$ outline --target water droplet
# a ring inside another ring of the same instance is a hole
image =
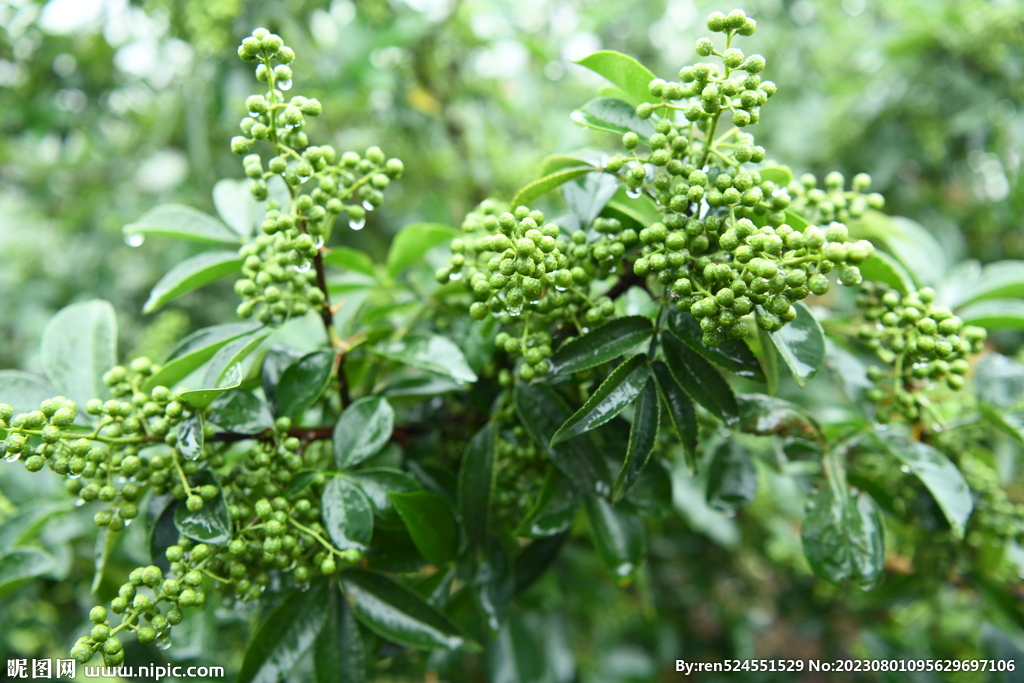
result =
[[[125,528],[126,528],[131,525],[134,520],[135,519],[126,519],[125,518],[124,523]]]
[[[260,116],[259,112],[251,111],[249,111],[248,114],[249,117],[256,119]]]
[[[351,229],[356,231],[361,230],[365,227],[365,217],[357,220],[349,220],[349,226]]]
[[[70,472],[66,475],[68,479],[78,479],[82,476],[81,473],[76,473]]]
[[[627,188],[626,195],[630,198],[635,199],[640,197],[642,193],[642,188]]]
[[[295,126],[292,124],[287,124],[283,126],[284,131],[289,131],[289,132],[295,129]]]
[[[900,469],[901,471],[902,472],[906,474],[910,474],[911,470],[909,466],[905,465],[901,465]]]
[[[842,285],[844,284],[842,280],[841,279],[837,279],[837,284]]]
[[[513,317],[517,317],[521,314],[523,309],[522,304],[516,305],[509,304],[507,311],[509,315]]]
[[[567,288],[566,287],[558,286],[556,285],[555,287],[556,291],[563,292],[567,290]]]
[[[308,591],[311,585],[310,582],[305,582],[303,583],[299,584],[295,587],[301,592],[305,592]]]
[[[318,250],[324,246],[324,241],[322,237],[318,236],[315,243],[314,247]]]
[[[533,300],[529,301],[529,304],[532,305],[536,305],[540,303],[539,299],[537,300]]]
[[[581,331],[584,335],[585,334],[590,332],[590,328],[588,327],[583,327]]]
[[[139,247],[144,243],[145,239],[145,235],[140,233],[132,233],[124,235],[124,240],[125,244],[129,246],[134,248]]]
[[[277,89],[284,91],[291,90],[293,83],[292,79],[283,79],[276,82]]]
[[[171,638],[166,635],[162,635],[157,637],[155,644],[157,648],[164,651],[168,650],[171,646]]]
[[[372,204],[367,200],[363,200],[362,205],[363,209],[369,212],[374,210],[374,205]]]
[[[84,499],[78,498],[74,503],[74,507],[79,507],[83,506],[86,502]]]
[[[4,456],[4,460],[7,462],[15,462],[19,460],[22,454],[18,453],[9,453]]]
[[[294,265],[294,270],[300,273],[304,273],[309,271],[311,267],[311,262],[307,261],[303,263],[295,266]]]
[[[300,175],[299,177],[300,183],[304,183],[309,180],[310,176],[302,176]]]
[[[460,280],[463,276],[463,272],[454,272],[449,275],[449,280],[452,281],[456,281]]]

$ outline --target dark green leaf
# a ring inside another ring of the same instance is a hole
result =
[[[225,276],[240,270],[242,262],[236,251],[213,251],[198,254],[180,262],[161,278],[153,288],[143,308],[143,313],[151,313],[183,294],[204,286]]]
[[[376,278],[377,274],[376,265],[370,256],[365,252],[347,247],[332,247],[324,253],[323,258],[324,263],[360,273]]]
[[[865,280],[884,283],[904,294],[916,289],[910,276],[899,262],[884,252],[876,249],[870,257],[858,266]]]
[[[973,303],[957,311],[957,314],[965,324],[976,325],[991,330],[1014,329],[1024,329],[1024,301],[1017,299],[994,299]]]
[[[295,418],[300,418],[316,401],[323,394],[331,377],[335,355],[334,350],[319,350],[307,354],[284,370],[277,385],[276,392],[276,407],[279,415]]]
[[[193,476],[193,486],[197,487],[212,484],[217,487],[217,496],[211,500],[205,500],[203,508],[195,512],[189,511],[184,503],[178,506],[174,514],[175,525],[181,534],[199,542],[212,545],[226,545],[231,541],[232,527],[228,507],[219,483],[212,473],[204,470]]]
[[[343,588],[360,622],[365,626],[382,637],[399,644],[420,649],[441,649],[454,650],[466,644],[466,640],[444,616],[413,593],[381,575],[359,570],[350,570],[342,574],[341,580]]]
[[[739,420],[739,411],[733,391],[720,373],[705,359],[670,334],[662,332],[662,347],[670,374],[692,399],[728,424],[732,424]]]
[[[760,382],[766,382],[766,378],[759,362],[744,340],[727,340],[716,346],[709,346],[703,342],[703,334],[697,321],[691,314],[682,312],[670,306],[668,320],[669,329],[678,339],[713,363],[740,376]]]
[[[640,567],[646,554],[646,537],[642,519],[637,515],[615,507],[601,496],[586,496],[584,503],[590,525],[592,537],[598,556],[615,577],[620,580],[629,580]]]
[[[637,398],[651,375],[651,371],[644,355],[640,354],[624,361],[594,392],[581,409],[569,418],[552,436],[550,445],[554,446],[598,427],[612,419]]]
[[[568,536],[568,531],[534,541],[524,548],[514,562],[514,580],[516,594],[520,594],[544,574],[557,558]]]
[[[166,558],[165,551],[171,546],[177,544],[180,534],[175,523],[176,509],[180,503],[168,495],[162,500],[158,497],[154,497],[153,501],[157,503],[156,509],[150,508],[152,521],[149,536],[149,547],[151,562],[165,572],[169,571],[170,563]]]
[[[550,386],[543,384],[530,384],[518,382],[514,391],[514,404],[523,425],[538,444],[544,449],[555,464],[575,487],[585,493],[596,492],[602,494],[610,493],[610,478],[606,463],[590,439],[580,438],[551,446],[550,441],[555,432],[571,415],[570,409]]]
[[[792,172],[788,167],[780,166],[770,166],[758,170],[762,181],[769,181],[775,183],[778,187],[783,188],[787,187],[793,180]]]
[[[538,197],[543,195],[571,180],[578,178],[595,170],[590,166],[573,168],[564,168],[532,182],[521,188],[512,199],[511,206],[515,207],[528,204]]]
[[[649,88],[650,83],[655,77],[652,72],[633,57],[615,51],[606,50],[593,53],[575,62],[602,76],[630,95],[631,99],[631,104],[635,106],[652,100]]]
[[[472,583],[473,598],[477,607],[485,619],[488,627],[491,631],[497,631],[503,622],[508,605],[515,593],[515,578],[513,567],[500,543],[493,539],[476,563]]]
[[[512,612],[502,626],[490,649],[488,680],[492,683],[557,683],[546,655],[545,634],[532,630],[525,622],[519,612]]]
[[[286,346],[273,346],[265,355],[261,369],[261,383],[270,411],[275,416],[279,415],[277,408],[277,386],[284,371],[302,356],[301,354]]]
[[[354,483],[339,477],[331,480],[324,489],[321,502],[321,508],[323,523],[332,542],[340,550],[354,549],[364,552],[369,545],[373,534],[373,514],[371,506],[365,495]]]
[[[668,368],[663,361],[654,361],[653,366],[653,374],[666,408],[667,413],[676,431],[684,450],[688,464],[694,472],[696,468],[698,436],[699,432],[693,405],[689,397],[672,376]]]
[[[43,331],[41,348],[42,366],[52,385],[66,396],[83,406],[92,398],[104,398],[108,396],[108,390],[102,380],[103,375],[117,362],[117,326],[113,307],[107,301],[93,300],[69,305],[61,310],[52,318]]]
[[[354,483],[363,493],[369,501],[375,515],[385,522],[400,522],[400,518],[389,497],[389,492],[407,493],[423,490],[418,481],[403,471],[390,468],[374,468],[348,472],[343,476]]]
[[[649,377],[637,400],[633,422],[630,430],[628,445],[624,462],[613,486],[613,499],[618,500],[628,491],[647,464],[656,443],[660,420],[660,402],[655,380]]]
[[[284,598],[280,605],[259,624],[246,650],[242,665],[237,678],[238,683],[276,683],[284,678],[302,660],[309,655],[326,621],[330,604],[328,597],[330,588],[326,580],[319,580],[306,592],[295,591]]]
[[[21,581],[46,574],[54,570],[56,566],[54,558],[49,554],[40,550],[27,548],[12,550],[0,555],[0,593]]]
[[[618,99],[606,98],[597,98],[590,101],[570,115],[571,119],[580,125],[590,128],[622,135],[628,132],[635,132],[645,144],[650,136],[655,132],[653,126],[650,121],[639,118],[636,114],[635,108],[628,103]]]
[[[413,335],[395,343],[378,352],[383,356],[407,365],[430,372],[446,376],[461,384],[475,382],[477,377],[468,364],[462,351],[450,340],[439,335]]]
[[[857,401],[864,397],[865,392],[873,388],[875,384],[867,377],[867,366],[856,356],[829,339],[826,339],[826,365],[830,371],[834,380],[850,400]]]
[[[741,415],[740,429],[745,432],[762,436],[771,435],[800,438],[810,441],[824,442],[824,436],[819,425],[810,413],[799,406],[784,400],[761,394],[742,394],[737,397]]]
[[[386,526],[375,529],[371,545],[366,555],[368,562],[369,568],[379,571],[406,573],[417,572],[425,566],[426,562],[415,546],[406,528],[402,524],[394,527]]]
[[[167,204],[154,207],[136,221],[123,227],[124,235],[160,236],[200,242],[213,243],[240,244],[241,240],[238,234],[212,216],[190,207],[176,204]]]
[[[627,492],[621,502],[623,508],[637,512],[645,516],[656,518],[665,519],[674,514],[673,505],[671,475],[662,464],[655,460],[650,462]]]
[[[563,475],[558,470],[551,470],[546,477],[540,492],[533,507],[521,522],[517,535],[538,538],[549,537],[564,532],[570,528],[577,514],[580,500],[577,494]]]
[[[386,399],[376,396],[370,396],[361,399],[353,403],[344,410],[334,429],[334,450],[336,467],[342,470],[350,468],[368,459],[383,448],[390,438],[394,427],[394,411]]]
[[[59,392],[48,384],[43,378],[32,374],[15,370],[0,370],[0,401],[13,407],[15,415],[30,412],[38,409],[41,402],[47,399],[55,397]]]
[[[951,462],[947,456],[933,447],[916,440],[889,433],[881,433],[879,439],[887,451],[912,471],[929,490],[942,511],[956,536],[962,538],[966,523],[973,509],[973,501],[970,489],[959,469]]]
[[[553,374],[569,374],[592,368],[617,358],[649,339],[655,331],[650,319],[639,316],[630,316],[616,319],[575,339],[559,348],[551,360]]]
[[[458,505],[466,538],[470,545],[476,547],[484,547],[488,539],[492,489],[494,485],[495,473],[494,465],[497,447],[497,429],[493,423],[489,422],[474,435],[464,453],[459,470],[458,493]]]
[[[729,511],[741,508],[750,503],[756,495],[758,487],[758,479],[756,470],[749,454],[734,438],[725,441],[717,448],[709,468],[706,499],[711,508],[723,511]]]
[[[144,391],[150,391],[158,385],[170,387],[193,372],[197,368],[212,358],[223,347],[229,343],[246,335],[254,334],[263,327],[260,323],[232,323],[213,326],[196,331],[183,339],[174,349],[159,371],[147,379],[143,386]]]
[[[806,381],[818,373],[825,361],[825,338],[821,325],[802,301],[793,304],[797,312],[797,318],[778,331],[770,333],[770,337],[781,357],[789,367],[798,385],[802,387],[806,385]]]
[[[848,578],[861,588],[868,588],[878,579],[884,566],[884,540],[881,514],[873,500],[865,493],[848,490],[842,463],[835,455],[827,455],[824,464],[824,479],[817,492],[808,499],[801,533],[805,555],[816,576],[837,586]]]
[[[204,442],[202,413],[196,412],[182,420],[179,426],[177,436],[177,447],[180,454],[187,459],[196,460],[201,456]]]
[[[434,223],[416,223],[405,226],[392,240],[387,257],[387,271],[389,276],[394,277],[418,260],[430,249],[445,243],[458,236],[460,232],[450,226]]]
[[[273,427],[274,423],[273,417],[266,405],[261,399],[251,392],[235,388],[224,393],[212,401],[206,414],[209,421],[229,432],[241,434],[257,434]]]
[[[428,561],[434,564],[442,564],[454,557],[458,544],[458,527],[447,503],[439,496],[427,491],[417,491],[407,493],[389,492],[388,496],[409,532],[417,548]]]
[[[313,667],[315,674],[315,683],[363,683],[366,679],[366,656],[362,638],[359,628],[351,609],[338,587],[332,583],[328,589],[327,599],[327,610],[323,626],[314,644]]]

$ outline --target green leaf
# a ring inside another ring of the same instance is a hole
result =
[[[228,226],[244,240],[250,238],[258,224],[262,221],[265,212],[261,203],[256,200],[252,194],[249,180],[225,178],[220,180],[214,185],[213,194],[214,204],[218,214]]]
[[[656,381],[649,377],[637,400],[633,422],[630,430],[627,450],[624,461],[613,487],[613,500],[619,500],[632,485],[646,466],[656,443],[660,420],[660,404]]]
[[[561,346],[551,359],[553,374],[569,374],[592,368],[617,358],[649,339],[654,334],[654,328],[650,320],[640,315],[615,319]]]
[[[732,424],[739,420],[739,412],[735,397],[729,385],[717,370],[706,360],[667,332],[662,332],[662,347],[670,374],[692,399],[728,424]]]
[[[608,494],[611,488],[606,463],[591,440],[584,438],[571,440],[554,446],[550,444],[551,438],[558,429],[571,415],[571,410],[549,385],[520,382],[515,385],[514,400],[516,410],[524,427],[574,486],[582,492]]]
[[[472,593],[476,606],[486,620],[487,627],[493,632],[498,630],[503,622],[510,602],[515,592],[515,578],[514,569],[500,542],[494,540],[478,555],[472,581]]]
[[[494,468],[497,446],[497,429],[492,421],[487,423],[471,439],[464,453],[459,470],[458,489],[458,505],[466,538],[471,546],[480,548],[486,545],[489,531],[491,499],[496,473]]]
[[[376,265],[368,253],[351,248],[338,246],[330,248],[323,256],[323,263],[363,274],[376,278],[377,274]]]
[[[550,445],[554,446],[598,427],[612,419],[636,399],[644,387],[651,374],[650,366],[646,362],[646,356],[639,354],[626,360],[609,375],[582,407],[565,422],[552,436]]]
[[[592,173],[575,180],[565,183],[562,187],[563,197],[567,205],[574,215],[579,218],[581,225],[585,228],[590,225],[596,217],[600,215],[609,201],[618,191],[620,184],[617,176],[607,173]]]
[[[220,348],[208,362],[201,389],[192,390],[182,393],[182,401],[196,409],[205,409],[217,398],[226,392],[239,386],[243,379],[242,363],[261,343],[270,333],[264,329],[253,334],[240,337],[229,342]]]
[[[990,330],[1013,329],[1024,329],[1024,301],[1016,299],[1006,299],[1002,300],[986,300],[971,304],[957,311],[958,315],[964,323],[983,327]]]
[[[108,527],[102,528],[97,536],[94,546],[94,570],[90,593],[94,595],[98,592],[104,580],[106,566],[109,559],[122,535],[122,531],[111,531]]]
[[[614,51],[605,50],[596,52],[574,62],[602,76],[631,96],[631,104],[635,106],[652,100],[649,88],[650,82],[656,78],[652,72],[633,57]]]
[[[151,500],[147,513],[147,521],[151,526],[148,539],[148,546],[151,562],[166,573],[170,568],[170,563],[166,557],[166,549],[177,544],[180,534],[175,523],[175,516],[177,507],[182,504],[168,494],[163,496],[154,496]]]
[[[773,395],[777,392],[780,380],[779,354],[771,337],[770,333],[758,326],[756,326],[759,341],[761,345],[761,349],[768,394]]]
[[[587,166],[580,168],[568,168],[557,171],[534,181],[521,188],[512,199],[511,206],[515,207],[528,204],[538,197],[543,195],[569,181],[587,174],[595,170],[593,167]]]
[[[174,517],[175,526],[181,534],[202,543],[223,546],[230,542],[232,534],[232,526],[227,504],[218,480],[210,471],[203,470],[192,477],[194,487],[212,484],[217,487],[217,496],[211,500],[206,500],[202,509],[194,512],[188,510],[185,504],[178,505]]]
[[[354,483],[368,499],[375,515],[383,521],[393,523],[402,522],[388,495],[389,492],[409,493],[422,490],[422,486],[417,480],[401,470],[383,467],[379,468],[366,469],[345,473],[343,477]]]
[[[489,648],[488,679],[491,683],[554,683],[558,681],[552,671],[545,646],[545,634],[532,630],[516,610],[510,614]]]
[[[465,637],[439,612],[413,593],[381,575],[359,570],[349,570],[341,575],[341,583],[357,617],[363,625],[387,640],[412,648],[456,650],[467,643]]]
[[[261,399],[251,392],[237,389],[225,392],[212,401],[206,414],[207,420],[229,432],[240,434],[257,434],[274,427],[274,419],[266,405]]]
[[[93,300],[69,305],[61,310],[52,318],[43,331],[41,347],[42,365],[47,376],[55,388],[82,407],[92,398],[104,398],[108,396],[108,390],[102,380],[103,375],[117,362],[117,326],[113,307],[107,301]]]
[[[691,471],[695,471],[697,462],[697,448],[699,431],[694,408],[690,398],[672,376],[668,368],[663,361],[655,361],[653,365],[653,374],[666,407],[668,415],[678,435]]]
[[[973,501],[970,489],[962,474],[946,455],[927,444],[893,434],[879,434],[879,439],[886,450],[908,467],[929,490],[942,511],[957,537],[963,538],[966,523],[973,509]]]
[[[143,308],[143,313],[152,313],[181,295],[206,285],[241,269],[242,262],[237,252],[227,251],[212,251],[198,254],[180,262],[159,280],[151,291],[148,299]]]
[[[691,314],[680,311],[673,306],[669,307],[668,324],[669,330],[681,341],[712,363],[739,376],[761,382],[766,382],[766,378],[759,362],[744,340],[726,340],[717,346],[709,346],[703,342],[703,333],[697,320]]]
[[[330,604],[328,597],[329,586],[326,580],[319,580],[306,592],[295,591],[285,596],[280,605],[260,622],[247,648],[237,679],[238,683],[274,683],[285,678],[311,651],[326,621]]]
[[[659,461],[652,459],[627,492],[622,500],[625,509],[631,510],[647,517],[666,519],[674,514],[673,508],[671,475]]]
[[[261,369],[261,385],[272,415],[278,416],[276,401],[277,386],[282,373],[294,362],[301,358],[302,354],[288,346],[276,345],[269,349],[264,357]]]
[[[388,386],[383,392],[388,398],[426,397],[459,391],[463,389],[462,385],[451,380],[439,377],[417,377],[401,379]]]
[[[904,266],[919,286],[940,284],[948,268],[948,262],[944,248],[928,230],[909,218],[888,215],[874,210],[869,210],[864,217],[849,224],[852,235],[869,239],[882,248]]]
[[[758,479],[756,470],[749,454],[735,439],[728,439],[717,448],[708,471],[707,492],[706,496],[708,504],[714,509],[722,511],[731,511],[744,507],[752,501],[757,493]]]
[[[158,385],[171,387],[209,360],[225,345],[243,336],[253,334],[262,328],[262,323],[231,323],[213,326],[199,330],[182,339],[174,349],[159,371],[147,379],[143,386],[144,391],[150,391]]]
[[[316,401],[324,392],[330,379],[336,354],[333,350],[320,350],[309,353],[291,365],[282,373],[276,389],[276,402],[279,415],[295,418],[300,418]]]
[[[775,183],[778,187],[783,188],[787,187],[793,180],[792,170],[784,166],[770,166],[758,170],[762,181],[769,181]]]
[[[285,488],[283,494],[287,498],[293,498],[309,488],[318,478],[322,474],[322,470],[312,469],[302,469],[295,473]]]
[[[558,154],[550,155],[543,160],[540,171],[541,176],[547,176],[563,169],[584,166],[589,166],[593,171],[593,167],[600,163],[600,155],[596,159],[592,153],[582,152],[574,154]]]
[[[324,489],[321,502],[321,511],[324,525],[331,540],[336,547],[341,550],[353,549],[361,551],[365,551],[369,545],[373,534],[373,514],[370,503],[358,486],[341,477],[330,480]]]
[[[358,400],[347,407],[342,413],[334,429],[333,441],[336,467],[341,470],[351,468],[369,458],[381,450],[391,437],[394,425],[394,411],[385,398],[374,396],[369,396]]]
[[[794,302],[794,306],[797,312],[797,318],[783,326],[781,330],[769,334],[776,349],[791,371],[798,385],[804,387],[808,379],[813,378],[824,365],[826,354],[826,347],[823,328],[803,302]]]
[[[979,402],[982,415],[999,428],[1024,445],[1024,365],[1012,359],[997,353],[989,353],[980,359],[974,371],[973,381]]]
[[[545,573],[557,558],[568,536],[568,532],[536,540],[525,547],[515,560],[513,568],[516,594],[522,593]]]
[[[584,106],[570,114],[570,118],[576,123],[589,128],[622,135],[628,132],[635,132],[640,138],[644,145],[655,131],[650,121],[639,118],[636,114],[635,108],[625,101],[609,98],[597,98],[588,102]]]
[[[460,232],[450,226],[434,223],[415,223],[407,226],[398,232],[391,244],[387,257],[387,271],[389,276],[394,277],[418,260],[430,249],[445,243],[458,236]]]
[[[40,550],[26,548],[13,550],[0,555],[0,595],[12,586],[24,580],[44,575],[56,569],[56,563],[53,557],[49,554]]]
[[[461,349],[450,340],[440,335],[426,334],[416,334],[390,345],[378,353],[385,357],[421,370],[449,377],[460,384],[476,382],[477,377],[470,367]]]
[[[585,497],[584,504],[587,515],[595,548],[599,557],[612,574],[619,580],[629,580],[640,567],[646,553],[646,539],[643,521],[638,515],[614,507],[604,498],[594,495]]]
[[[359,628],[352,611],[337,585],[332,583],[328,589],[326,618],[314,645],[313,664],[315,683],[363,683],[366,679],[366,654]]]
[[[883,251],[875,250],[868,259],[858,265],[865,280],[887,284],[903,294],[916,289],[910,276],[901,264]]]
[[[548,537],[562,533],[570,528],[577,514],[580,500],[576,492],[560,472],[556,470],[549,470],[537,499],[533,507],[521,522],[517,535],[538,538]]]
[[[841,461],[833,454],[825,456],[824,464],[824,480],[815,494],[808,498],[801,534],[806,558],[816,576],[837,586],[848,578],[862,588],[868,588],[876,582],[884,567],[884,529],[880,511],[872,498],[865,493],[849,490],[845,480],[845,472]]]
[[[955,302],[958,306],[963,304],[981,300],[996,299],[1024,299],[1024,261],[1018,260],[1006,260],[988,264],[983,267],[979,277],[959,299]]]
[[[0,401],[12,406],[15,415],[36,410],[43,401],[54,397],[60,393],[48,384],[44,379],[32,374],[15,370],[0,370]]]
[[[181,394],[181,401],[196,409],[203,409],[207,407],[218,397],[229,390],[237,388],[241,384],[243,377],[242,367],[240,363],[236,363],[224,371],[224,374],[214,387],[188,391]]]
[[[124,226],[123,232],[126,236],[136,234],[147,236],[156,236],[210,243],[240,244],[241,240],[238,234],[212,216],[188,206],[173,204],[165,204],[153,208],[133,223]]]
[[[180,454],[188,460],[196,460],[201,456],[204,443],[203,421],[201,412],[196,412],[183,419],[178,428],[176,445]]]
[[[66,513],[73,509],[71,501],[54,502],[38,501],[23,505],[13,514],[0,522],[0,548],[11,549],[32,541],[53,517]]]
[[[431,564],[443,564],[454,557],[458,543],[458,528],[447,503],[439,496],[426,490],[407,493],[389,492],[388,496],[407,528],[418,550]]]
[[[772,435],[784,437],[793,437],[811,441],[824,442],[824,434],[814,417],[802,407],[784,400],[761,394],[742,394],[737,397],[740,410],[740,429],[744,432],[763,436]]]

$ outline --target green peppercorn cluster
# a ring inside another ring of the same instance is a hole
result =
[[[514,528],[526,517],[539,495],[541,486],[550,468],[550,461],[547,456],[529,436],[521,425],[517,425],[509,429],[503,431],[498,440],[495,468],[496,470],[493,502],[498,516]]]
[[[248,114],[239,124],[243,135],[232,138],[231,151],[244,156],[243,166],[254,196],[261,201],[269,199],[268,181],[275,176],[282,178],[291,198],[287,207],[268,200],[266,217],[261,226],[263,235],[240,249],[245,279],[238,281],[235,292],[244,299],[237,312],[243,319],[254,316],[271,325],[325,305],[325,298],[315,285],[310,264],[328,239],[336,219],[344,214],[350,227],[359,231],[365,224],[367,212],[383,205],[385,188],[405,170],[400,159],[388,159],[378,146],[369,147],[363,155],[351,150],[339,155],[331,145],[311,146],[305,129],[306,117],[322,114],[322,106],[316,99],[294,96],[286,101],[284,92],[292,87],[292,64],[296,54],[279,37],[260,27],[239,46],[239,56],[246,62],[257,62],[256,78],[268,84],[267,94],[254,94],[246,100]],[[259,140],[272,145],[273,155],[265,162],[260,154],[251,152]]]
[[[960,390],[965,384],[964,376],[969,370],[968,355],[982,351],[987,332],[982,328],[966,325],[946,307],[935,304],[935,291],[928,287],[902,295],[885,284],[867,282],[856,300],[865,322],[858,331],[858,338],[891,368],[887,369],[876,367],[869,368],[869,376],[878,386],[867,393],[868,398],[878,404],[877,420],[886,421],[896,412],[913,419],[918,416],[919,398],[915,395],[942,380],[952,390]]]
[[[818,187],[818,178],[809,172],[788,185],[788,192],[791,198],[790,210],[800,215],[811,222],[824,223],[836,221],[845,223],[861,217],[870,209],[881,210],[884,205],[884,197],[878,193],[869,193],[872,178],[864,172],[853,176],[850,190],[845,190],[845,177],[836,170],[827,174],[824,179],[824,189]]]
[[[975,495],[974,507],[968,526],[967,540],[969,545],[978,546],[986,540],[996,536],[1004,542],[1014,540],[1024,543],[1024,505],[1012,503],[1001,485],[997,471],[976,456],[967,453],[960,459],[959,468]]]

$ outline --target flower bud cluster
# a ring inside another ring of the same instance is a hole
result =
[[[824,188],[818,187],[818,180],[812,173],[804,174],[801,178],[790,183],[787,188],[791,199],[790,209],[810,221],[823,223],[833,221],[846,222],[862,217],[869,209],[880,210],[884,205],[884,197],[878,193],[869,193],[872,178],[864,172],[853,177],[850,191],[845,190],[845,177],[840,173],[835,171],[825,175]]]

